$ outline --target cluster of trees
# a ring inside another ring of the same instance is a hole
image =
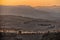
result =
[[[43,35],[41,40],[60,40],[60,32],[56,32],[52,33],[49,32]]]
[[[60,40],[60,32],[55,32],[53,33],[50,32],[42,34],[42,38],[40,40]],[[2,33],[0,31],[0,36],[0,40],[3,40],[1,38],[3,38],[4,37]],[[14,39],[15,40],[22,40],[22,38],[16,39],[18,38]],[[16,36],[15,34],[14,38]],[[36,39],[39,40],[38,38]],[[40,35],[40,34],[39,33],[39,35]],[[38,35],[37,34],[37,36],[38,36]],[[40,36],[39,37],[40,39]]]

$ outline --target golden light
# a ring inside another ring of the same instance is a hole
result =
[[[60,5],[60,1],[58,0],[1,0],[0,3],[0,5],[12,5],[10,6],[19,5],[24,5],[37,6],[46,6],[53,5],[57,4],[55,5]]]

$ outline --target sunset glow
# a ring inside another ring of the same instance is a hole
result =
[[[47,6],[56,5],[60,5],[60,0],[1,0],[0,3],[0,5],[9,5],[13,6],[20,5],[24,5],[37,6]]]

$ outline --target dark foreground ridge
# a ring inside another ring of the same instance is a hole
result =
[[[27,33],[21,34],[9,33],[1,33],[0,31],[0,40],[60,40],[60,32],[58,32],[50,33],[50,32],[42,34],[43,33],[31,33],[33,34]]]

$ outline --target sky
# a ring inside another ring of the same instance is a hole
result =
[[[60,0],[0,0],[0,5],[4,5],[11,6],[21,5],[25,5],[36,6],[47,6],[56,5],[60,5]]]

